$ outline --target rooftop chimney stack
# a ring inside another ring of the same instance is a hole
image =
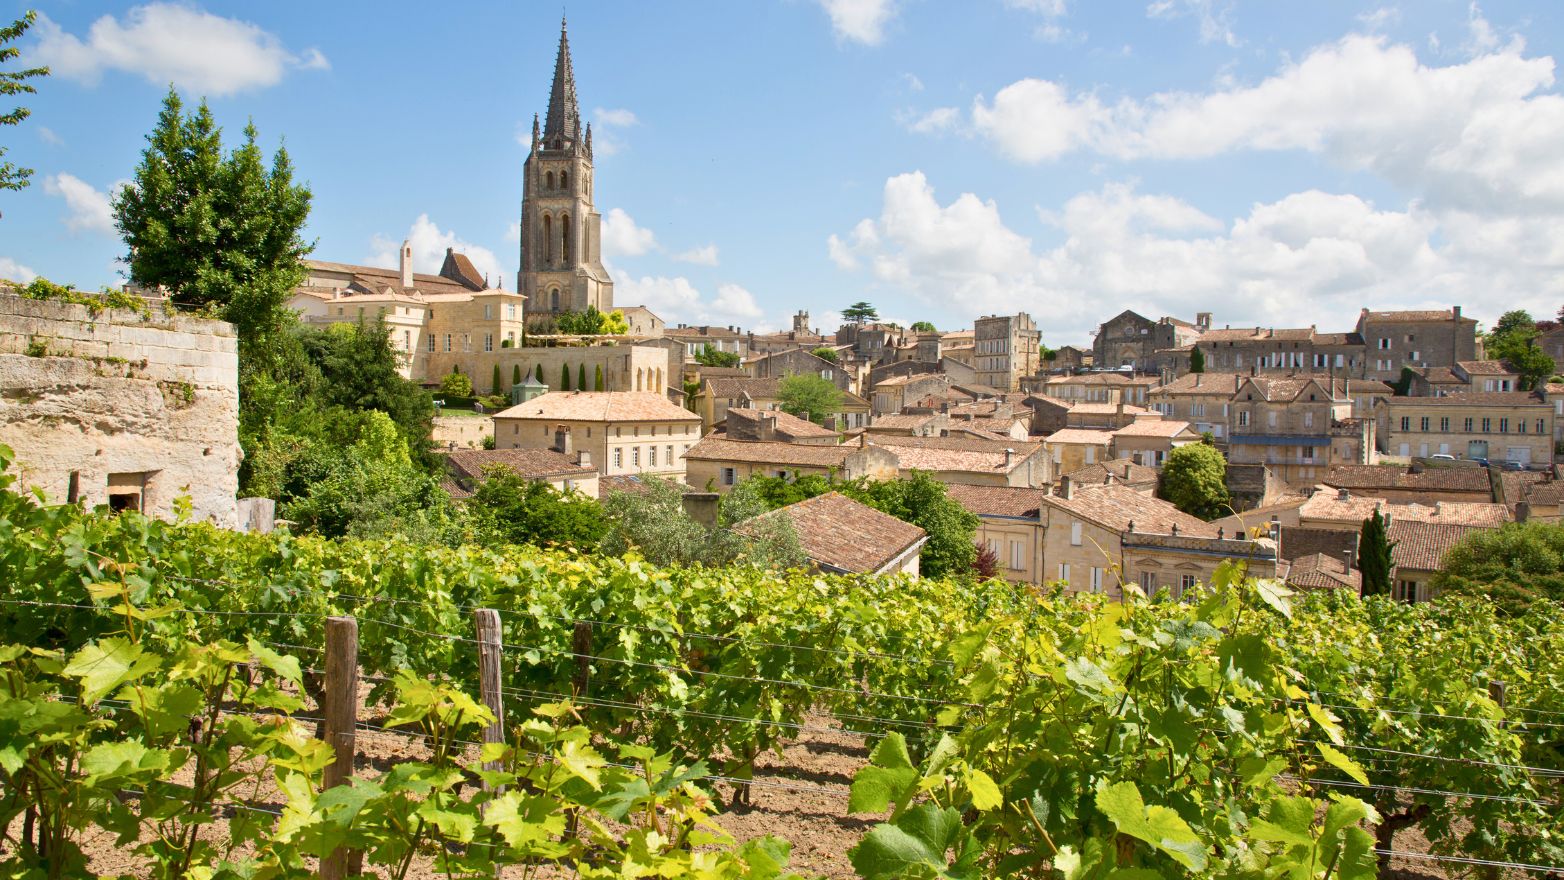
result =
[[[555,430],[553,449],[567,456],[573,455],[573,447],[571,433],[568,428],[560,427]]]
[[[719,502],[720,497],[718,493],[693,492],[682,495],[682,504],[685,513],[702,526],[708,529],[715,529],[717,525]]]
[[[414,283],[414,277],[410,241],[404,240],[401,247],[400,266],[401,286],[405,288],[412,287]]]

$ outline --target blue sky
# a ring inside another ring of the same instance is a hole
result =
[[[1030,311],[1050,345],[1088,342],[1088,329],[1126,307],[1154,316],[1213,311],[1219,324],[1351,326],[1358,309],[1460,305],[1486,322],[1516,305],[1548,317],[1564,302],[1564,104],[1556,80],[1564,5],[1544,2],[1251,3],[1181,0],[1117,3],[1070,0],[757,0],[742,2],[570,2],[571,44],[583,115],[595,123],[597,200],[619,304],[646,303],[669,320],[779,328],[799,308],[829,329],[843,305],[867,298],[889,318],[957,327],[984,313]],[[121,247],[107,214],[107,193],[130,177],[169,81],[191,99],[206,95],[232,143],[252,118],[270,149],[283,138],[315,196],[309,231],[320,260],[384,263],[410,237],[425,271],[453,244],[513,286],[524,135],[546,102],[560,11],[552,4],[423,5],[272,2],[132,5],[41,3],[41,23],[23,40],[24,61],[52,64],[25,124],[0,130],[9,160],[38,170],[32,188],[0,196],[0,275],[38,275],[91,287],[116,281]]]

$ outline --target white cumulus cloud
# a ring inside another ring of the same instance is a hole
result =
[[[0,257],[0,279],[3,279],[25,284],[30,282],[39,276],[37,272],[9,257]]]
[[[312,47],[300,55],[289,51],[276,36],[247,21],[219,16],[184,4],[156,2],[132,8],[120,18],[107,14],[92,22],[84,36],[72,35],[41,13],[35,25],[39,40],[31,55],[41,64],[47,64],[55,75],[94,85],[105,70],[117,70],[140,75],[156,85],[171,83],[183,89],[216,96],[277,84],[290,69],[328,69],[329,63],[321,51]]]
[[[817,0],[830,18],[834,32],[838,38],[869,45],[876,45],[883,41],[885,27],[897,12],[897,0]]]
[[[1147,7],[1148,16],[1154,19],[1174,19],[1188,16],[1198,20],[1200,31],[1200,42],[1205,43],[1219,42],[1231,47],[1239,46],[1239,42],[1232,25],[1232,0],[1159,0],[1154,0]]]
[[[443,231],[425,214],[420,214],[404,237],[411,244],[414,270],[419,273],[434,274],[438,272],[444,261],[448,247],[467,256],[479,272],[487,277],[492,286],[500,285],[503,275],[501,265],[495,254],[489,249],[464,240],[453,231]],[[371,240],[371,253],[366,259],[366,265],[390,268],[398,268],[401,240],[377,234]]]
[[[695,248],[673,255],[674,260],[698,265],[715,266],[719,264],[718,247],[714,244],[707,245]]]
[[[729,325],[738,325],[757,330],[763,327],[764,314],[750,291],[736,284],[728,283],[720,284],[714,296],[707,297],[685,276],[636,276],[608,266],[610,273],[615,279],[615,302],[622,305],[644,305],[670,323]]]
[[[939,133],[955,129],[962,121],[961,111],[954,107],[941,107],[920,114],[912,113],[905,114],[900,120],[907,129],[916,133],[925,134]]]
[[[64,222],[72,232],[88,231],[112,234],[115,230],[110,194],[96,189],[86,182],[68,173],[60,173],[44,178],[45,193],[64,199],[67,211]],[[111,189],[117,189],[121,184],[117,184]]]
[[[645,254],[658,247],[654,232],[636,224],[635,220],[623,209],[613,208],[603,217],[601,230],[603,251],[607,257],[638,256]]]
[[[1059,242],[1042,248],[1004,223],[995,204],[968,192],[942,204],[923,175],[914,171],[887,180],[880,217],[863,220],[849,233],[827,239],[828,254],[842,269],[867,271],[873,290],[909,295],[930,308],[957,308],[947,316],[964,321],[980,314],[1028,311],[1043,323],[1045,340],[1085,344],[1089,330],[1121,308],[1191,319],[1197,311],[1214,311],[1219,324],[1318,327],[1326,332],[1350,329],[1360,307],[1409,308],[1462,306],[1489,323],[1505,308],[1527,308],[1535,314],[1551,314],[1564,294],[1564,218],[1520,218],[1502,221],[1459,210],[1433,210],[1415,199],[1402,209],[1383,209],[1358,196],[1310,190],[1252,206],[1247,213],[1224,221],[1172,196],[1138,192],[1132,184],[1114,183],[1077,195],[1044,217],[1058,230]]]

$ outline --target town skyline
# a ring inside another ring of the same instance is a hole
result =
[[[965,327],[979,314],[1031,312],[1048,344],[1089,344],[1088,330],[1122,309],[1187,318],[1211,310],[1218,324],[1350,328],[1359,308],[1466,307],[1487,326],[1507,307],[1549,318],[1564,295],[1558,233],[1564,230],[1564,178],[1552,166],[1564,121],[1553,73],[1559,21],[1543,6],[1442,4],[1416,9],[1342,3],[1297,22],[1230,4],[1152,3],[1136,21],[1119,21],[1060,2],[992,2],[952,25],[948,11],[906,4],[798,1],[743,13],[707,6],[655,13],[620,6],[567,9],[584,116],[595,125],[604,254],[622,305],[645,304],[668,321],[780,329],[802,308],[827,332],[845,304],[866,298],[888,319]],[[207,94],[231,146],[251,118],[268,150],[284,139],[313,195],[314,259],[394,265],[401,239],[413,241],[417,270],[432,273],[449,245],[513,287],[517,262],[515,230],[531,114],[544,111],[559,25],[552,13],[467,12],[451,18],[486,34],[516,29],[514,58],[476,51],[461,70],[431,69],[414,90],[403,73],[378,79],[363,69],[387,23],[372,23],[360,44],[337,44],[301,30],[282,6],[257,19],[241,7],[149,4],[98,12],[44,8],[21,60],[55,67],[29,102],[34,116],[11,134],[13,160],[39,170],[31,189],[6,195],[0,275],[41,275],[91,288],[115,280],[110,262],[123,251],[107,211],[108,190],[130,175],[169,80],[192,102]],[[494,115],[464,115],[472,100],[427,101],[491,62],[505,72],[487,100]],[[942,30],[957,49],[990,39],[1009,60],[918,56]],[[707,50],[700,61],[658,66],[638,35]],[[816,80],[755,72],[794,47]],[[450,45],[460,28],[443,19],[416,35],[430,46]],[[160,55],[156,39],[175,33],[186,45],[178,59]],[[765,83],[772,97],[758,102],[743,87]],[[373,113],[337,118],[356,101]]]

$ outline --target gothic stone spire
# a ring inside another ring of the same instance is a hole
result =
[[[575,86],[564,19],[562,18],[560,39],[549,104],[543,134],[546,149],[558,149],[574,143],[580,131],[580,120]]]

